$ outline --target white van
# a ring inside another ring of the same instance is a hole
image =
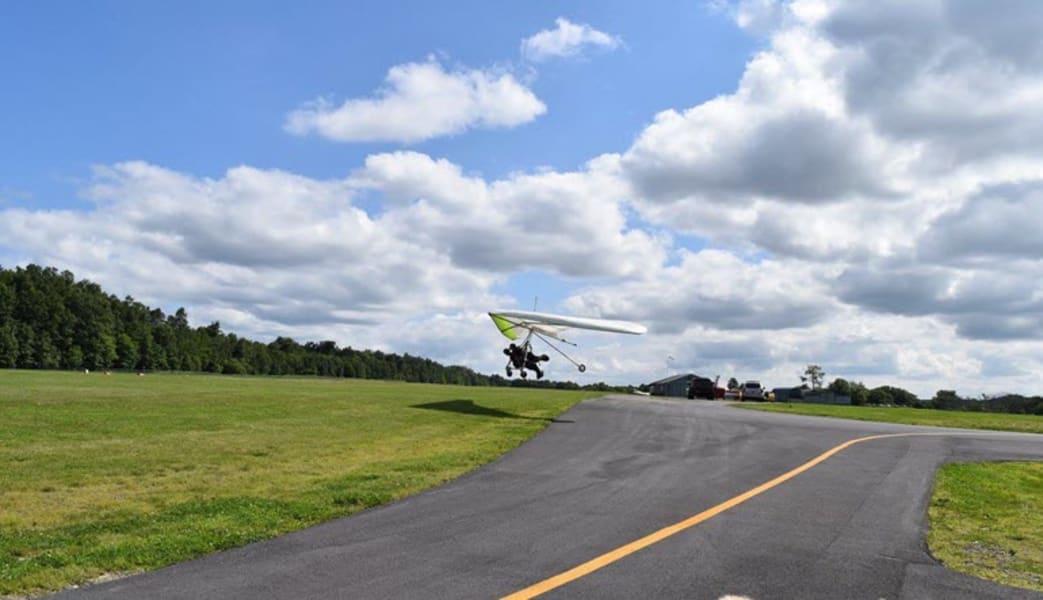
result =
[[[747,381],[740,387],[740,397],[742,401],[750,400],[751,401],[763,401],[766,399],[765,390],[758,381],[754,381]]]

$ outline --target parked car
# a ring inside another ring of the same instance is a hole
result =
[[[765,390],[759,382],[751,380],[752,381],[747,381],[740,387],[740,397],[742,401],[762,401],[766,400]]]
[[[726,400],[740,400],[741,398],[740,389],[727,389],[724,394],[723,398]]]

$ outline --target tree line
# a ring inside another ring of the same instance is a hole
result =
[[[837,378],[828,386],[828,390],[836,394],[851,397],[851,405],[906,406],[914,408],[930,408],[942,410],[951,410],[1043,415],[1043,396],[1024,396],[1017,394],[1005,394],[992,397],[970,398],[962,398],[953,390],[938,390],[932,399],[921,400],[913,393],[899,387],[885,385],[870,389],[860,382],[848,381],[842,378]]]
[[[869,388],[861,382],[837,378],[825,387],[825,372],[820,365],[810,364],[798,375],[801,385],[790,389],[787,399],[798,401],[821,401],[830,395],[850,398],[850,405],[889,406],[983,412],[1043,415],[1043,396],[1025,396],[1018,394],[1006,394],[976,398],[961,397],[953,390],[938,390],[932,399],[921,399],[914,393],[897,386],[885,385]],[[739,383],[733,376],[727,383],[729,389],[738,389]]]
[[[88,280],[77,280],[71,272],[30,264],[24,268],[0,269],[0,368],[177,371],[263,375],[310,375],[480,386],[510,386],[610,390],[616,389],[602,383],[585,386],[570,382],[508,380],[497,375],[488,376],[463,366],[445,366],[433,360],[417,356],[341,347],[335,341],[301,342],[282,336],[267,344],[222,331],[219,322],[192,328],[184,307],[169,315],[128,297],[120,299]]]

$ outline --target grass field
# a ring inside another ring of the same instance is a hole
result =
[[[1043,415],[1027,415],[919,409],[904,407],[848,406],[801,403],[735,403],[734,406],[748,409],[806,415],[832,417],[915,425],[1024,432],[1033,433],[1043,433]]]
[[[454,477],[490,461],[538,432],[555,416],[592,393],[496,388],[479,388],[336,379],[165,375],[95,374],[1,370],[0,375],[0,569],[0,595],[54,590],[103,575],[146,570],[290,531],[409,495]]]
[[[939,471],[929,511],[930,529],[928,540],[932,553],[948,567],[1001,583],[1043,591],[1043,463],[1013,463],[983,463],[949,464]]]

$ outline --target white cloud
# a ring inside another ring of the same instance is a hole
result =
[[[632,277],[665,258],[665,240],[627,225],[622,203],[628,188],[617,178],[611,159],[592,161],[584,171],[562,173],[517,174],[507,179],[489,182],[463,175],[458,166],[411,151],[369,156],[364,169],[354,175],[353,184],[381,191],[400,207],[381,218],[388,230],[451,257],[454,263],[464,268],[505,273],[537,268],[570,277]]]
[[[779,352],[744,354],[740,346],[755,338],[729,323],[729,316],[751,314],[765,319],[771,340],[794,339],[794,346],[812,350],[808,362],[843,361],[846,376],[860,373],[870,381],[899,380],[927,395],[933,382],[971,389],[1032,389],[1040,385],[1040,315],[1043,293],[1038,236],[1019,234],[1039,220],[1038,183],[1043,177],[1041,90],[1043,50],[1034,26],[1040,14],[1033,3],[1016,3],[1001,12],[959,2],[857,4],[814,0],[783,2],[757,0],[733,4],[728,10],[740,25],[768,35],[768,46],[751,59],[735,92],[685,109],[662,111],[621,157],[621,175],[634,186],[635,204],[644,218],[669,230],[690,232],[737,256],[758,256],[762,265],[780,261],[805,274],[808,288],[775,296],[784,307],[791,297],[846,308],[814,313],[821,318],[803,327],[780,329],[755,299],[736,299],[733,312],[704,319],[708,328],[698,337],[718,342],[747,364],[779,365],[787,361]],[[648,291],[630,287],[587,290],[577,296],[578,307],[634,306],[680,330],[708,314],[700,282],[687,275],[683,265],[660,272]],[[845,348],[830,332],[866,319],[877,324],[848,359],[833,355]],[[1004,364],[1019,365],[1006,371],[993,357],[1003,347]],[[757,273],[770,288],[776,280]]]
[[[735,94],[722,96],[680,112],[672,109],[659,113],[623,157],[624,169],[646,201],[662,204],[692,199],[729,206],[748,204],[757,199],[769,199],[789,203],[817,204],[834,203],[857,196],[894,197],[908,188],[904,177],[908,161],[915,155],[915,149],[893,148],[863,121],[851,118],[847,110],[840,81],[829,71],[836,49],[812,31],[802,27],[784,30],[772,38],[771,47],[751,59]]]
[[[751,264],[728,252],[717,250],[703,250],[699,252],[682,251],[680,263],[675,266],[650,265],[642,280],[580,291],[570,299],[570,306],[578,313],[630,318],[649,324],[654,332],[685,332],[692,329],[749,330],[773,330],[808,327],[828,317],[835,305],[824,292],[822,268],[794,261],[767,261]]]
[[[117,294],[129,293],[153,304],[185,304],[198,320],[233,314],[250,329],[244,333],[267,335],[292,330],[295,326],[381,323],[407,310],[457,309],[471,302],[493,301],[487,291],[494,278],[490,275],[458,268],[445,253],[432,252],[406,237],[398,238],[352,203],[352,192],[346,181],[319,181],[278,171],[266,171],[245,167],[231,169],[221,179],[202,179],[136,161],[99,169],[86,194],[97,204],[89,211],[2,211],[0,236],[8,247],[33,260],[68,268],[80,276],[91,278]]]
[[[579,24],[573,23],[560,16],[556,21],[556,29],[543,30],[523,40],[521,44],[521,52],[523,57],[532,62],[542,62],[553,58],[572,57],[581,54],[585,49],[593,47],[608,49],[614,49],[622,45],[620,38],[595,29],[586,24]]]
[[[352,142],[394,141],[404,143],[414,143],[441,136],[457,134],[473,128],[496,128],[517,126],[531,121],[546,111],[546,107],[533,92],[508,73],[473,69],[446,70],[439,61],[431,60],[421,63],[410,63],[391,67],[386,78],[388,87],[372,98],[350,99],[337,106],[323,98],[305,105],[290,113],[285,124],[286,131],[298,135],[317,134],[336,141]]]

